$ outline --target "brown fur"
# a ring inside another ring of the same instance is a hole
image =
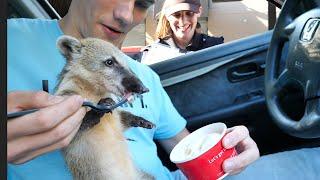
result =
[[[128,112],[115,110],[111,113],[103,114],[99,122],[91,127],[79,131],[68,147],[63,150],[67,164],[75,179],[81,179],[85,180],[90,179],[152,179],[154,178],[136,169],[129,155],[127,148],[126,140],[123,135],[124,130],[133,126],[138,126],[146,128],[152,128],[153,124],[143,119]],[[63,55],[67,58],[67,63],[59,77],[59,83],[56,88],[56,95],[74,94],[78,94],[91,101],[97,103],[101,99],[109,97],[113,94],[118,95],[122,95],[128,91],[137,91],[136,85],[142,85],[141,81],[137,79],[123,60],[123,55],[117,48],[106,42],[98,39],[89,38],[80,41],[74,38],[67,36],[63,36],[58,41],[58,45]],[[106,59],[114,60],[114,66],[110,67],[105,64]],[[126,83],[129,77],[132,87]]]

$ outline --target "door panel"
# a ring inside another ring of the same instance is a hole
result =
[[[230,68],[238,66],[244,62],[253,62],[257,64],[263,64],[265,60],[265,57],[267,46],[262,51],[249,56],[236,59],[205,74],[177,84],[165,87],[166,91],[170,96],[178,111],[191,122],[194,122],[194,118],[198,116],[204,116],[211,113],[211,112],[233,106],[235,107],[244,103],[247,103],[258,98],[263,98],[263,82],[264,84],[262,73],[260,76],[238,82],[232,83],[228,78],[227,73]]]

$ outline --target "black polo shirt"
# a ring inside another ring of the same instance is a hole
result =
[[[171,48],[175,48],[180,49],[180,53],[181,52],[193,51],[197,51],[206,48],[216,45],[224,43],[224,39],[222,36],[220,37],[209,36],[205,34],[201,34],[195,33],[195,34],[192,39],[190,44],[185,48],[187,49],[181,49],[177,46],[173,39],[174,38],[161,39],[157,42],[159,43],[170,46]]]
[[[176,57],[193,51],[197,51],[206,48],[216,45],[224,43],[224,38],[222,37],[217,37],[209,36],[204,34],[200,34],[196,33],[193,37],[190,44],[184,49],[179,48],[174,41],[173,38],[158,39],[158,40],[142,49],[142,55],[140,61],[140,62],[144,63],[149,64]]]

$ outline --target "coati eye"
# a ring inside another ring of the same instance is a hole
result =
[[[104,63],[106,64],[104,65],[111,66],[114,64],[114,63],[112,59],[107,59]]]

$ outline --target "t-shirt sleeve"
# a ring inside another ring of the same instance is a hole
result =
[[[183,130],[186,126],[186,120],[181,116],[172,103],[168,95],[160,83],[159,77],[157,76],[158,80],[156,81],[159,82],[159,96],[160,94],[159,100],[161,100],[161,105],[160,103],[159,109],[160,113],[159,120],[155,134],[154,139],[167,139],[173,137]]]

